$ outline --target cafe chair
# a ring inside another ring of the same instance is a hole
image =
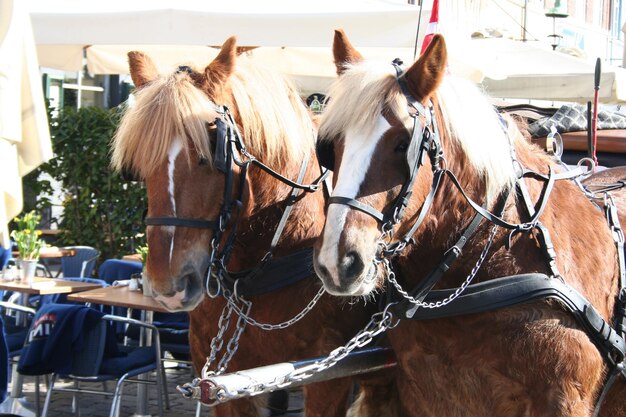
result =
[[[6,249],[1,246],[0,247],[0,270],[4,268],[7,263],[12,257],[12,252],[10,248]]]
[[[98,277],[112,285],[114,281],[123,280],[129,280],[132,274],[133,274],[142,272],[143,266],[141,262],[133,261],[129,261],[118,259],[106,259],[100,266],[98,270]]]
[[[81,349],[73,351],[73,358],[70,369],[66,372],[54,372],[50,379],[50,383],[43,408],[42,417],[49,416],[53,391],[59,391],[105,395],[113,397],[109,417],[119,416],[121,403],[123,386],[125,382],[138,382],[133,377],[155,371],[155,381],[140,380],[140,383],[156,384],[159,416],[163,417],[163,397],[165,397],[165,405],[169,410],[169,401],[164,381],[164,373],[161,361],[161,353],[158,329],[153,325],[129,318],[110,315],[102,315],[100,321],[97,325],[80,329],[84,339]],[[151,333],[151,346],[136,347],[132,348],[118,345],[111,329],[113,323],[122,323],[132,327],[139,327]],[[115,392],[101,391],[90,388],[80,388],[80,382],[104,382],[117,380]],[[59,378],[65,378],[75,381],[74,387],[60,387],[54,386]],[[78,400],[76,406],[78,411],[80,405]]]
[[[43,305],[52,303],[61,304],[85,304],[80,302],[70,301],[67,299],[68,293],[59,293],[55,294],[49,294],[40,296],[40,301],[39,299],[38,305]],[[98,284],[102,287],[107,287],[110,285],[105,281],[100,279],[94,278],[63,278],[64,280],[69,281],[89,283]],[[112,313],[112,307],[110,306],[90,304],[90,306],[97,309],[103,313]]]
[[[0,397],[3,391],[5,396],[9,372],[8,363],[15,363],[22,352],[32,320],[36,313],[36,309],[7,301],[0,301],[0,332],[5,344],[0,344]],[[35,399],[37,410],[37,415],[40,415],[40,399],[39,376],[35,377]],[[6,362],[4,358],[3,348],[6,349],[7,357]]]
[[[154,316],[154,323],[159,329],[161,340],[161,345],[163,352],[169,352],[177,362],[188,363],[190,355],[188,335],[189,335],[189,321],[187,313],[161,313],[157,312]],[[143,267],[141,262],[116,259],[107,259],[100,266],[98,270],[98,277],[110,284],[120,280],[129,280],[133,274],[142,273]],[[138,340],[138,330],[132,328],[125,331],[124,335],[134,340]],[[118,315],[125,315],[125,309],[116,308],[114,312]]]
[[[60,271],[63,275],[63,277],[80,277],[78,278],[92,277],[95,269],[96,261],[100,254],[98,250],[92,247],[86,246],[69,246],[62,249],[69,249],[75,251],[75,256],[65,256],[61,258],[61,267]]]
[[[9,354],[9,357],[13,358],[20,355],[32,320],[36,313],[36,309],[7,301],[0,301],[0,317],[3,323],[3,331]]]

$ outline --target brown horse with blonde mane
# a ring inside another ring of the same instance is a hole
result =
[[[190,315],[190,346],[195,367],[199,373],[212,351],[211,340],[218,334],[218,322],[227,302],[223,296],[205,297],[211,286],[205,278],[213,256],[222,248],[228,247],[227,269],[232,272],[252,269],[266,257],[293,188],[263,170],[250,167],[244,176],[242,161],[253,155],[285,177],[303,184],[311,184],[322,173],[314,152],[315,126],[297,91],[285,78],[243,56],[238,57],[235,38],[229,38],[213,61],[201,71],[183,67],[170,74],[161,77],[150,58],[139,52],[129,53],[131,75],[137,89],[135,102],[125,113],[114,141],[113,162],[115,167],[132,171],[145,180],[148,194],[147,240],[150,248],[146,266],[148,279],[157,300],[173,311],[187,310]],[[278,362],[320,356],[345,343],[369,319],[371,306],[360,302],[348,303],[324,294],[311,309],[306,303],[320,293],[321,285],[310,267],[305,278],[282,287],[246,297],[252,304],[249,318],[261,323],[285,323],[302,311],[309,312],[301,319],[270,332],[249,324],[233,347],[238,348],[228,367],[228,371],[246,369]],[[321,192],[302,192],[294,198],[293,209],[271,257],[280,258],[299,250],[312,247],[322,228],[324,216],[324,196]],[[305,410],[307,416],[345,416],[352,381],[345,379],[305,386]],[[229,114],[237,125],[228,127],[240,131],[243,149],[226,171],[216,156],[233,144],[229,141],[219,143],[219,131]],[[257,401],[244,399],[215,406],[215,416],[259,416]],[[235,332],[232,325],[221,340],[226,344]],[[385,407],[385,402],[376,398],[377,406]],[[310,161],[303,172],[303,162],[307,157]]]
[[[352,47],[343,31],[336,31],[333,50],[339,76],[328,93],[331,98],[320,124],[320,161],[335,169],[334,188],[327,211],[325,228],[315,247],[314,265],[328,292],[342,296],[366,295],[383,287],[398,304],[390,304],[388,311],[401,322],[387,334],[399,360],[398,391],[404,413],[411,416],[552,416],[585,417],[593,415],[598,403],[601,416],[626,416],[626,393],[622,369],[624,346],[622,335],[623,303],[618,301],[621,274],[619,248],[623,235],[615,221],[609,226],[594,197],[584,194],[576,177],[583,171],[579,168],[568,171],[521,135],[516,125],[500,118],[485,96],[474,85],[446,74],[447,51],[443,37],[435,36],[425,53],[406,70],[397,62],[378,65],[368,62]],[[554,294],[550,299],[531,297],[521,284]],[[492,292],[492,287],[521,297],[517,304]],[[614,181],[599,174],[598,183]]]

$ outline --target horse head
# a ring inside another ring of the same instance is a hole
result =
[[[333,50],[338,77],[328,93],[331,98],[320,123],[320,159],[335,170],[333,194],[328,205],[325,228],[316,245],[315,267],[327,290],[335,295],[366,295],[383,284],[386,270],[380,266],[384,251],[396,250],[430,233],[428,244],[433,246],[439,237],[433,231],[437,222],[428,210],[437,190],[432,188],[436,172],[453,167],[471,166],[466,155],[457,151],[466,145],[475,155],[487,147],[486,143],[469,146],[449,139],[456,134],[447,119],[472,112],[471,107],[445,111],[447,103],[452,109],[461,98],[449,98],[445,104],[441,96],[447,81],[447,51],[443,37],[436,35],[422,56],[405,70],[398,61],[377,65],[368,62],[352,46],[342,31],[336,31]],[[496,135],[503,136],[502,129],[491,106],[484,105],[491,113],[488,133],[496,131]],[[481,193],[488,185],[483,181],[474,186]],[[416,222],[429,223],[418,230],[411,230]],[[462,168],[480,173],[483,167]],[[470,130],[478,131],[483,126],[470,126]],[[498,151],[508,149],[503,145],[497,145]],[[446,208],[439,203],[439,212]],[[482,138],[479,131],[475,138]]]
[[[126,110],[114,141],[113,163],[116,168],[129,169],[145,180],[148,194],[147,235],[149,250],[146,269],[156,299],[172,310],[193,310],[201,301],[207,288],[208,269],[217,254],[221,254],[234,231],[234,225],[252,209],[254,197],[250,192],[250,175],[245,175],[243,167],[250,154],[263,156],[264,161],[280,168],[292,159],[300,158],[307,151],[295,140],[290,142],[284,138],[303,136],[294,126],[306,132],[306,139],[311,137],[312,127],[304,106],[298,103],[303,112],[296,116],[309,120],[308,125],[296,123],[291,101],[300,101],[296,93],[279,83],[276,75],[271,76],[249,60],[237,56],[236,39],[232,37],[226,41],[215,59],[200,71],[184,65],[169,74],[160,77],[153,61],[145,54],[138,52],[129,53],[131,75],[137,88],[135,103]]]
[[[217,121],[223,117],[216,102],[228,103],[222,86],[227,83],[235,64],[235,39],[231,38],[223,46],[216,58],[202,70],[198,71],[183,65],[172,73],[160,76],[151,58],[140,52],[129,52],[130,73],[137,89],[135,103],[126,110],[114,141],[113,163],[116,167],[130,169],[145,180],[148,196],[147,238],[149,249],[146,272],[156,299],[172,310],[191,310],[199,304],[204,294],[204,280],[209,264],[210,248],[225,191],[223,176],[216,173],[215,152],[217,137]]]

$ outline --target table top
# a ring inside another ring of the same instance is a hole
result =
[[[51,248],[42,248],[39,255],[40,258],[53,258],[69,257],[77,255],[75,249],[66,249],[53,247]],[[12,254],[14,258],[19,258],[19,251],[13,251]]]
[[[5,281],[0,279],[0,290],[5,290],[37,295],[58,294],[72,293],[91,290],[98,288],[101,288],[100,284],[95,283],[79,282],[60,279],[38,277],[34,277],[32,283],[27,283],[15,280],[13,281]]]
[[[68,300],[73,301],[87,303],[87,302],[104,305],[108,305],[127,308],[140,309],[149,311],[164,312],[171,312],[151,297],[143,295],[142,291],[131,291],[128,286],[110,286],[68,295]]]
[[[128,255],[124,255],[121,260],[130,261],[142,262],[142,260],[141,255],[137,254],[130,254]]]

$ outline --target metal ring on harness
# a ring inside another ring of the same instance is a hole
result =
[[[220,294],[221,292],[221,284],[220,279],[212,274],[212,269],[210,265],[208,269],[207,276],[206,293],[209,298],[213,299],[217,298]],[[216,287],[215,291],[211,291],[211,278],[214,276]]]
[[[596,163],[595,162],[592,158],[588,157],[583,157],[585,158],[580,159],[577,164],[577,167],[582,167],[582,165],[587,165],[589,166],[587,174],[589,174],[595,172],[596,167]]]
[[[559,132],[555,131],[553,133],[551,132],[546,138],[546,151],[552,155],[559,160],[561,160],[564,148],[563,144],[563,140]]]

